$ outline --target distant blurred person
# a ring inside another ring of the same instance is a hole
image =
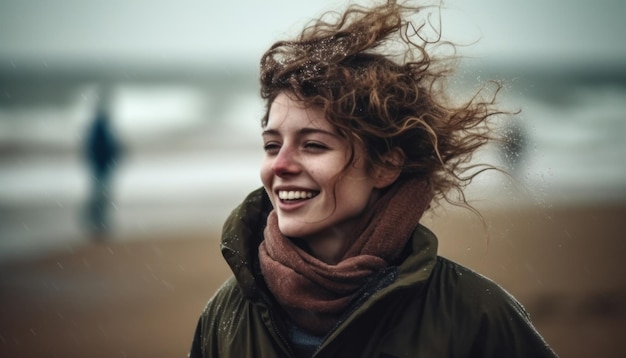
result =
[[[503,130],[502,138],[498,148],[499,156],[505,167],[511,174],[518,176],[522,173],[522,164],[526,153],[528,141],[526,130],[521,123],[514,121],[506,124]]]
[[[104,240],[110,232],[109,212],[112,206],[112,193],[111,184],[113,175],[121,155],[121,148],[112,128],[110,117],[110,111],[106,98],[102,98],[97,106],[96,113],[87,134],[85,148],[85,153],[91,173],[91,189],[87,205],[86,215],[87,227],[94,240]]]
[[[429,7],[391,0],[371,8],[351,6],[342,14],[328,15],[309,24],[296,39],[276,42],[261,58],[261,96],[266,102],[266,112],[261,121],[264,156],[259,170],[263,187],[253,191],[232,213],[223,227],[221,249],[234,274],[210,299],[199,319],[190,352],[190,358],[245,357],[434,357],[548,358],[556,356],[532,325],[530,318],[518,301],[493,281],[437,254],[438,238],[420,223],[423,213],[442,199],[468,206],[462,190],[480,171],[469,160],[474,152],[493,138],[488,122],[501,113],[496,104],[497,93],[478,94],[465,103],[453,104],[443,82],[451,64],[431,58],[431,43],[419,38],[419,27],[408,19],[428,12]]]

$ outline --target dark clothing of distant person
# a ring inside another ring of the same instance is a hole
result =
[[[92,184],[88,206],[87,219],[89,227],[93,234],[103,234],[107,232],[109,228],[108,217],[108,210],[111,205],[111,191],[110,184],[112,175],[120,155],[120,147],[112,131],[107,113],[103,110],[99,110],[89,131],[86,143],[86,158],[90,167]]]

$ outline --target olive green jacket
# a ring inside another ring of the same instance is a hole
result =
[[[427,229],[420,225],[413,234],[408,255],[401,263],[382,272],[377,286],[366,290],[325,338],[314,357],[551,357],[555,355],[532,326],[527,314],[518,302],[498,285],[474,272],[437,255],[437,238]],[[297,357],[289,343],[283,314],[266,287],[258,267],[257,248],[263,237],[262,231],[271,205],[262,189],[251,194],[231,215],[224,226],[221,251],[234,273],[210,300],[200,317],[189,357],[227,357],[231,358],[252,357]]]

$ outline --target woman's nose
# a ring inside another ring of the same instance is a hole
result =
[[[282,147],[279,151],[274,160],[272,164],[272,170],[276,176],[282,176],[299,173],[300,167],[296,154],[291,148],[286,147]]]

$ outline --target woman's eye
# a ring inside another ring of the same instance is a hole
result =
[[[277,143],[273,142],[268,142],[270,143],[265,143],[263,147],[265,152],[269,154],[277,153],[279,151],[280,147],[281,146]]]
[[[328,146],[318,142],[309,142],[305,143],[304,147],[311,150],[324,150],[328,149]]]

